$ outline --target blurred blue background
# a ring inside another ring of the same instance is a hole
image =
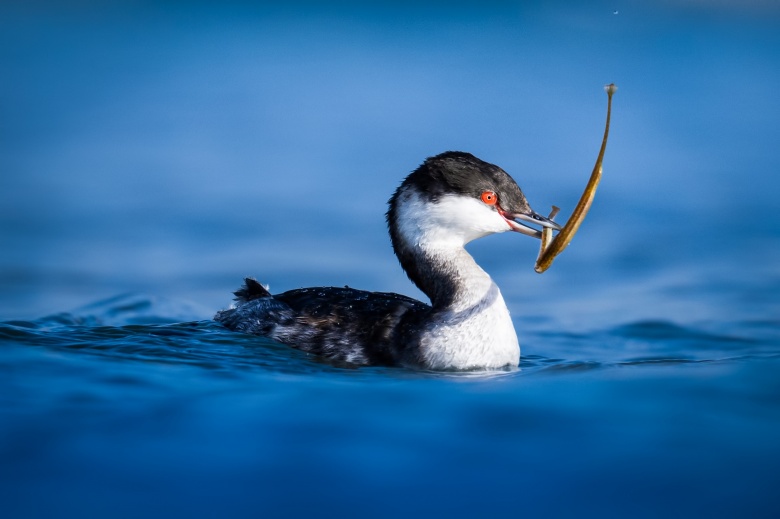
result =
[[[101,517],[158,513],[324,512],[360,516],[442,512],[466,516],[492,511],[635,517],[665,514],[777,517],[778,357],[780,353],[780,152],[780,4],[772,1],[614,0],[586,2],[36,2],[3,2],[0,16],[0,319],[33,322],[4,332],[0,476],[14,517],[68,515]],[[344,285],[424,297],[412,287],[392,254],[384,222],[385,202],[403,178],[427,157],[448,150],[467,151],[510,172],[540,214],[556,204],[567,218],[590,173],[600,144],[607,100],[603,84],[618,84],[603,180],[592,210],[572,245],[542,277],[532,271],[539,243],[515,234],[480,239],[469,249],[503,289],[527,360],[524,373],[480,381],[449,380],[389,370],[351,372],[322,367],[271,345],[261,357],[255,343],[214,330],[154,349],[146,343],[163,332],[131,327],[144,320],[111,307],[75,308],[126,293],[143,294],[152,320],[208,320],[249,274],[279,291],[310,285]],[[74,328],[54,333],[44,315],[72,311],[57,323],[83,323],[84,312],[123,331]],[[51,508],[34,496],[50,495]]]
[[[780,220],[775,199],[779,187],[780,9],[772,2],[539,2],[321,4],[181,3],[5,3],[2,8],[0,102],[0,235],[1,315],[17,318],[61,310],[129,290],[192,300],[210,311],[226,304],[226,295],[244,275],[253,274],[277,291],[310,284],[355,286],[415,294],[391,254],[383,220],[386,200],[403,177],[427,157],[449,149],[468,151],[512,173],[540,213],[559,204],[564,219],[578,198],[599,148],[606,102],[602,84],[616,82],[614,125],[598,200],[576,243],[543,278],[531,271],[537,244],[501,235],[475,244],[474,253],[507,291],[517,286],[534,296],[556,290],[566,301],[569,288],[604,272],[592,294],[608,306],[615,290],[655,277],[648,287],[674,283],[733,284],[750,291],[757,280],[778,285]],[[661,318],[667,311],[644,300],[636,312]],[[730,312],[757,311],[713,294]],[[688,303],[673,314],[696,312]]]

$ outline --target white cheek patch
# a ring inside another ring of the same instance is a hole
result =
[[[494,207],[489,206],[477,199],[464,196],[446,195],[434,203],[427,202],[414,192],[406,194],[408,201],[400,206],[398,217],[399,229],[402,235],[412,244],[435,246],[440,245],[462,246],[473,240],[490,234],[508,231],[510,227]]]

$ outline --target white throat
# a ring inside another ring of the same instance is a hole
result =
[[[431,248],[454,246],[462,246],[474,240],[492,234],[511,230],[504,219],[496,210],[476,199],[463,196],[445,195],[435,202],[429,202],[413,191],[408,191],[402,194],[397,216],[400,233],[410,245]]]

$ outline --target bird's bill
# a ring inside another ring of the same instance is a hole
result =
[[[550,219],[532,211],[525,213],[515,213],[503,215],[510,227],[512,231],[518,232],[532,237],[541,238],[542,232],[517,221],[519,220],[544,227],[560,230],[561,226]]]

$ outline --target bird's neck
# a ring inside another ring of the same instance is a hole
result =
[[[517,366],[519,362],[519,346],[509,312],[496,284],[464,248],[467,242],[485,234],[471,231],[461,222],[452,223],[449,219],[464,207],[446,207],[452,200],[443,199],[433,204],[415,191],[401,189],[393,196],[387,217],[393,248],[409,278],[430,298],[432,309],[413,331],[413,357],[410,362],[429,369],[441,369],[500,368],[504,366]]]
[[[465,308],[480,300],[493,281],[476,263],[464,247],[467,242],[479,236],[465,233],[462,225],[454,224],[452,220],[463,212],[463,201],[455,197],[443,197],[436,201],[427,200],[424,195],[410,188],[401,188],[391,200],[391,206],[387,216],[393,248],[402,266],[413,283],[428,296],[434,309]]]
[[[416,362],[429,369],[442,369],[499,368],[518,365],[520,350],[511,318],[498,286],[463,247],[446,247],[428,246],[417,249],[415,266],[418,274],[418,287],[430,297],[433,307],[429,319],[421,328]]]
[[[489,275],[483,270],[463,247],[430,245],[426,247],[419,246],[414,252],[413,266],[402,265],[406,268],[416,271],[415,282],[422,291],[430,298],[434,310],[462,311],[480,303],[493,288],[495,284]]]

